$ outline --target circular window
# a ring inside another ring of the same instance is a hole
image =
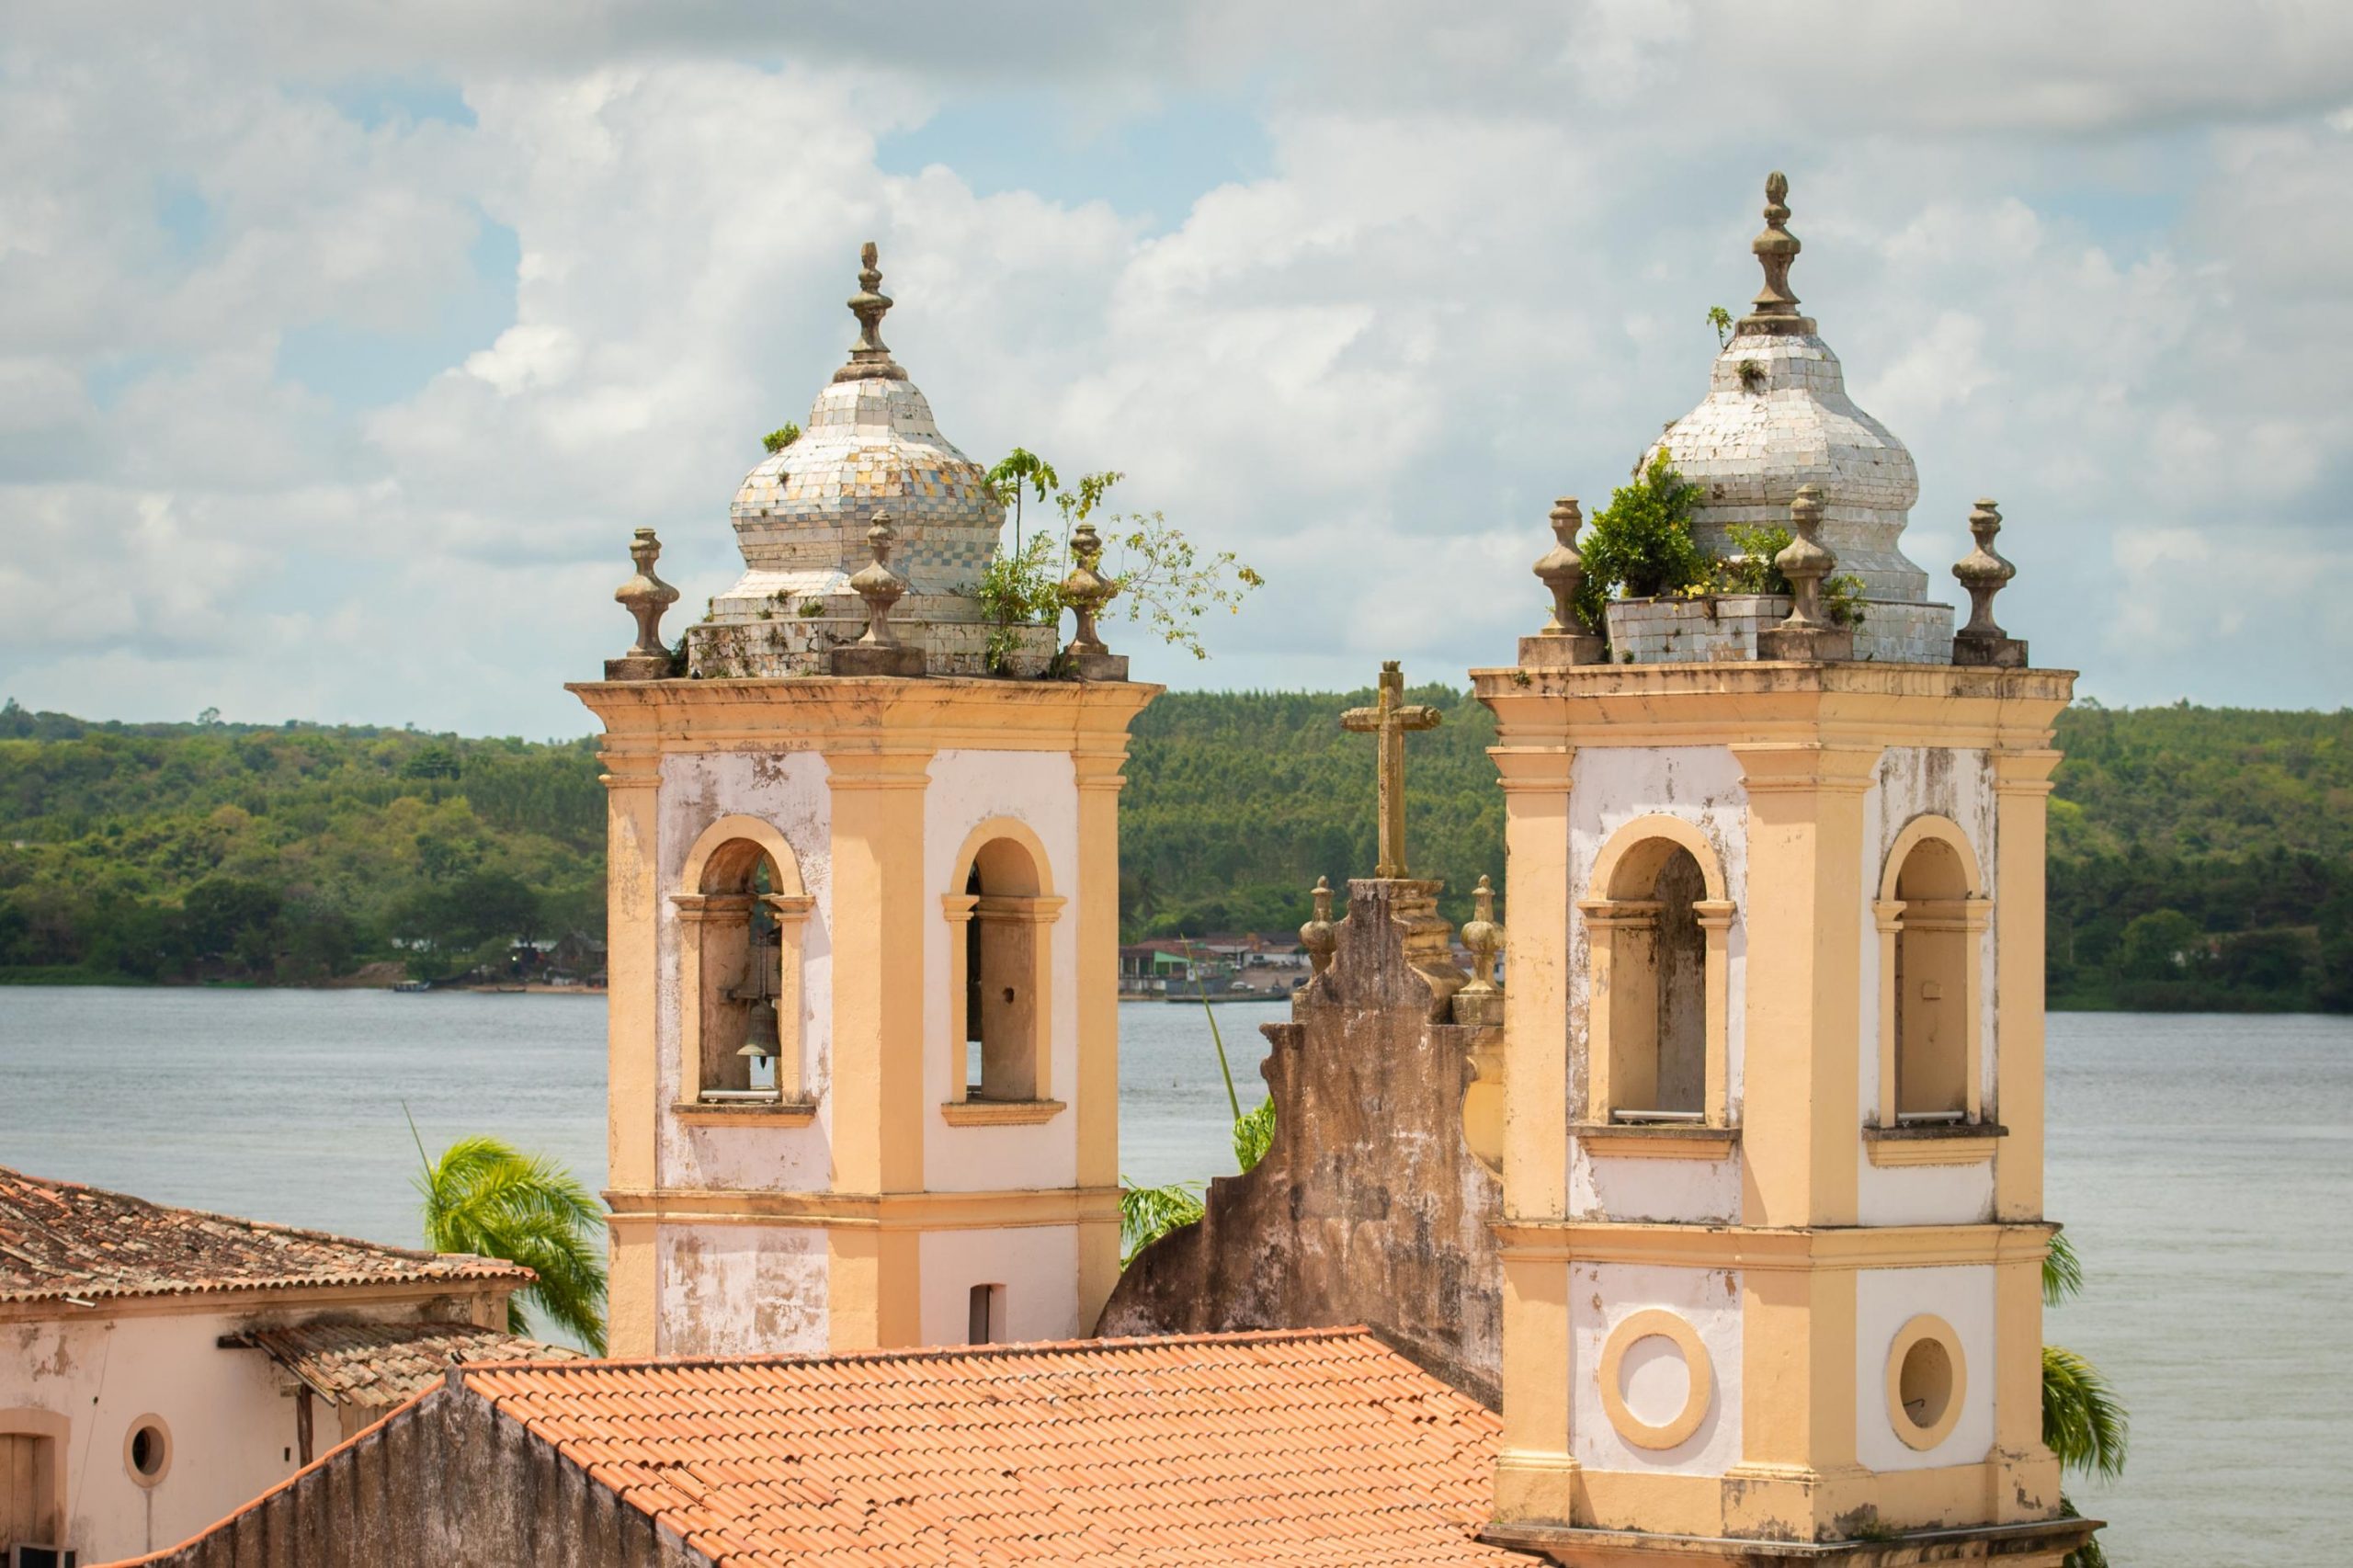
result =
[[[160,1417],[149,1414],[134,1421],[126,1436],[124,1449],[124,1463],[132,1479],[142,1486],[153,1486],[163,1479],[168,1471],[173,1454],[169,1430]]]
[[[1634,1312],[1618,1324],[1605,1342],[1599,1371],[1600,1390],[1605,1414],[1621,1437],[1633,1446],[1654,1451],[1675,1448],[1690,1437],[1706,1415],[1711,1398],[1711,1366],[1705,1346],[1688,1322],[1664,1310],[1649,1309]]]
[[[1966,1390],[1965,1361],[1955,1332],[1946,1321],[1933,1314],[1918,1314],[1904,1324],[1891,1346],[1886,1371],[1886,1396],[1890,1421],[1901,1440],[1916,1450],[1934,1449],[1948,1437],[1958,1419]]]

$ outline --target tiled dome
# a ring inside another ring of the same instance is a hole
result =
[[[1899,540],[1918,492],[1917,471],[1904,444],[1847,396],[1839,361],[1787,290],[1787,273],[1800,244],[1787,231],[1786,183],[1778,173],[1768,184],[1768,228],[1754,245],[1767,271],[1767,284],[1714,364],[1708,398],[1667,429],[1643,457],[1643,467],[1664,448],[1683,477],[1704,487],[1707,495],[1695,518],[1695,532],[1711,552],[1732,553],[1724,530],[1733,524],[1787,525],[1790,503],[1803,483],[1821,485],[1826,507],[1821,539],[1837,556],[1839,573],[1860,576],[1870,598],[1918,603],[1926,599],[1927,574],[1903,554]]]
[[[754,467],[738,490],[731,512],[748,574],[726,597],[769,597],[780,590],[794,598],[836,593],[868,558],[866,533],[877,511],[887,511],[899,538],[893,562],[917,596],[971,596],[996,544],[1005,512],[985,483],[983,468],[954,447],[938,430],[927,402],[878,340],[879,321],[891,301],[873,291],[881,278],[870,261],[860,293],[849,302],[863,324],[860,345],[813,403],[801,437]]]
[[[881,293],[875,245],[865,245],[859,290],[847,303],[861,325],[858,343],[814,402],[801,437],[752,469],[739,488],[730,514],[746,570],[688,633],[688,670],[698,677],[781,677],[827,674],[835,667],[835,651],[860,637],[869,609],[850,580],[885,552],[905,588],[889,616],[897,636],[924,653],[926,672],[933,676],[1037,675],[1051,661],[1057,632],[1052,625],[998,626],[986,619],[976,592],[997,546],[1005,511],[986,483],[984,471],[941,435],[927,402],[879,338],[880,322],[892,302]],[[883,514],[892,531],[878,545],[868,535]]]

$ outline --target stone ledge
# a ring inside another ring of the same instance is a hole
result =
[[[2007,1135],[2007,1129],[1994,1123],[1961,1123],[1889,1128],[1868,1126],[1861,1131],[1870,1162],[1879,1167],[1968,1165],[1990,1161],[1995,1154],[1998,1140]]]
[[[1033,1125],[1047,1122],[1066,1108],[1064,1102],[1054,1100],[996,1100],[971,1098],[942,1103],[940,1109],[943,1119],[951,1126],[986,1126]]]
[[[811,1125],[816,1116],[817,1101],[811,1099],[717,1102],[698,1100],[674,1102],[671,1108],[675,1119],[689,1125],[795,1127]]]
[[[1589,1155],[1599,1157],[1661,1158],[1720,1160],[1730,1156],[1740,1140],[1740,1129],[1681,1123],[1574,1123],[1568,1130]]]
[[[1655,1533],[1537,1522],[1491,1522],[1476,1538],[1483,1542],[1546,1556],[1563,1565],[1619,1565],[1644,1561],[1694,1564],[1759,1565],[1783,1562],[1836,1565],[1839,1568],[1896,1568],[1896,1564],[1985,1562],[2002,1561],[2052,1562],[2085,1543],[2106,1521],[2070,1517],[2029,1522],[1892,1532],[1877,1539],[1832,1541],[1784,1540]]]

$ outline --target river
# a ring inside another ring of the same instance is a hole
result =
[[[2071,1485],[2086,1509],[2113,1520],[2106,1539],[2116,1568],[2333,1568],[2353,1527],[2353,1018],[2052,1015],[2047,1211],[2067,1222],[2090,1276],[2083,1298],[2051,1315],[2050,1337],[2093,1357],[2132,1411],[2131,1464],[2120,1483]],[[604,1004],[590,996],[28,987],[0,990],[0,1165],[199,1207],[414,1245],[417,1156],[404,1106],[430,1149],[483,1131],[563,1161],[594,1187],[603,1179]],[[1122,1005],[1122,1165],[1137,1183],[1232,1172],[1227,1098],[1201,1009],[1156,1003]],[[1263,1097],[1256,1023],[1283,1015],[1273,1004],[1217,1008],[1245,1109]]]

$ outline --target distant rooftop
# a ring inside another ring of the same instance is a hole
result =
[[[333,1322],[316,1321],[293,1326],[256,1330],[238,1335],[234,1343],[259,1349],[319,1394],[339,1404],[357,1404],[380,1412],[400,1405],[444,1378],[450,1365],[574,1359],[576,1352],[498,1330],[455,1323]]]
[[[318,1232],[153,1203],[136,1197],[0,1168],[0,1302],[81,1298],[87,1301],[327,1286],[446,1281],[455,1284],[505,1281],[519,1287],[535,1278],[529,1269],[499,1260],[399,1248]]]
[[[877,1568],[934,1563],[1221,1565],[1277,1561],[1301,1568],[1413,1563],[1422,1568],[1494,1568],[1540,1562],[1476,1539],[1490,1516],[1499,1416],[1401,1358],[1361,1327],[873,1352],[835,1357],[470,1366],[194,1540],[144,1561],[174,1568],[263,1562],[262,1542],[300,1559],[363,1494],[404,1502],[382,1543],[403,1551],[456,1529],[481,1561],[570,1562],[591,1518],[604,1562]],[[517,1497],[512,1508],[476,1507],[431,1483],[455,1465],[472,1464],[487,1498]],[[532,1490],[561,1482],[590,1495]]]

